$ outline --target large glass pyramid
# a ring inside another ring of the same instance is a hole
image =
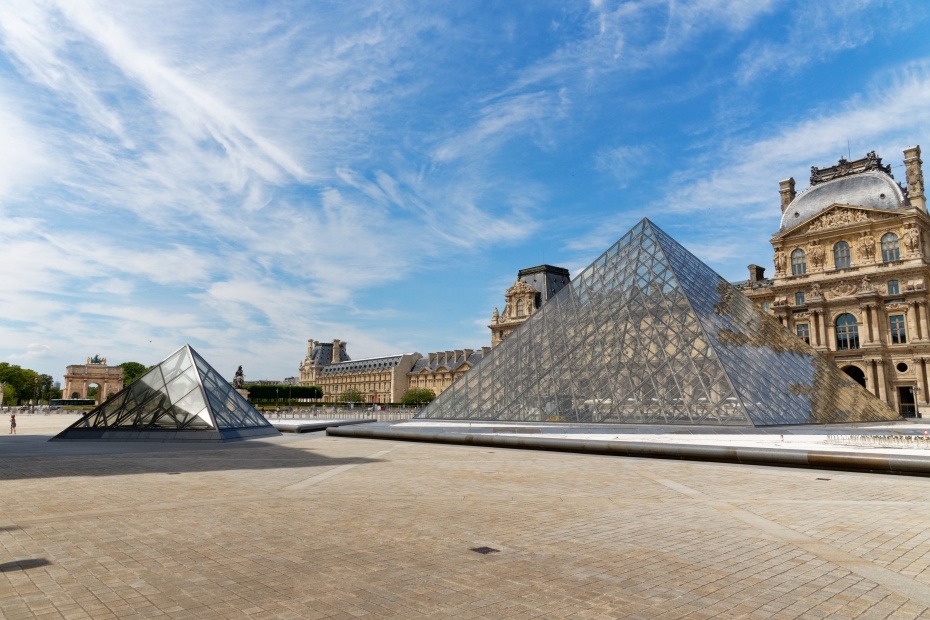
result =
[[[52,440],[74,440],[78,439],[156,441],[181,440],[206,441],[225,441],[257,436],[278,435],[278,431],[196,352],[187,344],[58,435]]]
[[[645,218],[417,416],[421,418],[555,422],[762,426],[895,420],[899,415],[758,308],[750,300]]]

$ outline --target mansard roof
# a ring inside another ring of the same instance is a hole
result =
[[[906,195],[891,174],[890,166],[881,165],[881,159],[872,151],[864,158],[850,162],[841,158],[837,165],[822,169],[812,167],[811,186],[796,196],[784,211],[779,232],[785,232],[814,217],[835,204],[855,206],[885,210],[901,210],[909,207]]]
[[[425,370],[429,372],[436,372],[443,368],[448,371],[453,372],[462,368],[466,363],[469,367],[473,367],[483,358],[487,352],[480,349],[474,350],[466,349],[446,352],[430,353],[426,356],[419,359],[410,370],[410,374],[420,373]],[[458,353],[462,355],[455,355]]]
[[[404,356],[403,354],[389,356],[342,362],[324,367],[320,372],[320,376],[327,376],[351,373],[377,371],[394,368],[399,364]]]

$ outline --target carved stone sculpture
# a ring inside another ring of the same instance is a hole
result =
[[[241,364],[237,370],[234,378],[232,384],[233,388],[239,389],[243,388],[244,384],[244,375],[243,370]]]
[[[785,255],[783,251],[779,249],[775,252],[774,259],[774,264],[776,273],[783,273],[786,265],[786,259]]]
[[[912,224],[905,229],[903,236],[904,243],[907,250],[912,253],[917,252],[920,247],[920,234],[916,227]]]
[[[811,241],[807,255],[810,259],[812,266],[816,268],[823,267],[825,254],[823,249],[818,241]]]
[[[861,257],[866,261],[870,261],[874,258],[875,244],[875,238],[866,232],[861,235],[858,241],[858,249]]]

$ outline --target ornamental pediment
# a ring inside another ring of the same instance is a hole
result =
[[[890,214],[879,211],[840,204],[834,204],[815,217],[784,233],[782,237],[808,234],[862,223],[883,221],[896,218],[896,214]]]
[[[508,299],[514,296],[521,295],[528,295],[535,296],[538,291],[530,285],[522,281],[518,280],[506,293],[505,295]]]

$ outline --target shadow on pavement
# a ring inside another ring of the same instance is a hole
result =
[[[53,564],[49,560],[42,558],[37,558],[35,559],[25,559],[2,563],[0,563],[0,573],[21,570],[26,570],[46,566]]]
[[[87,476],[103,476],[160,473],[173,475],[206,472],[324,467],[377,462],[381,460],[363,457],[330,457],[319,454],[312,449],[314,433],[297,436],[258,440],[254,439],[220,444],[198,444],[115,442],[47,442],[48,437],[36,437],[37,441],[20,445],[20,450],[8,450],[13,442],[0,442],[0,481],[11,480]]]

